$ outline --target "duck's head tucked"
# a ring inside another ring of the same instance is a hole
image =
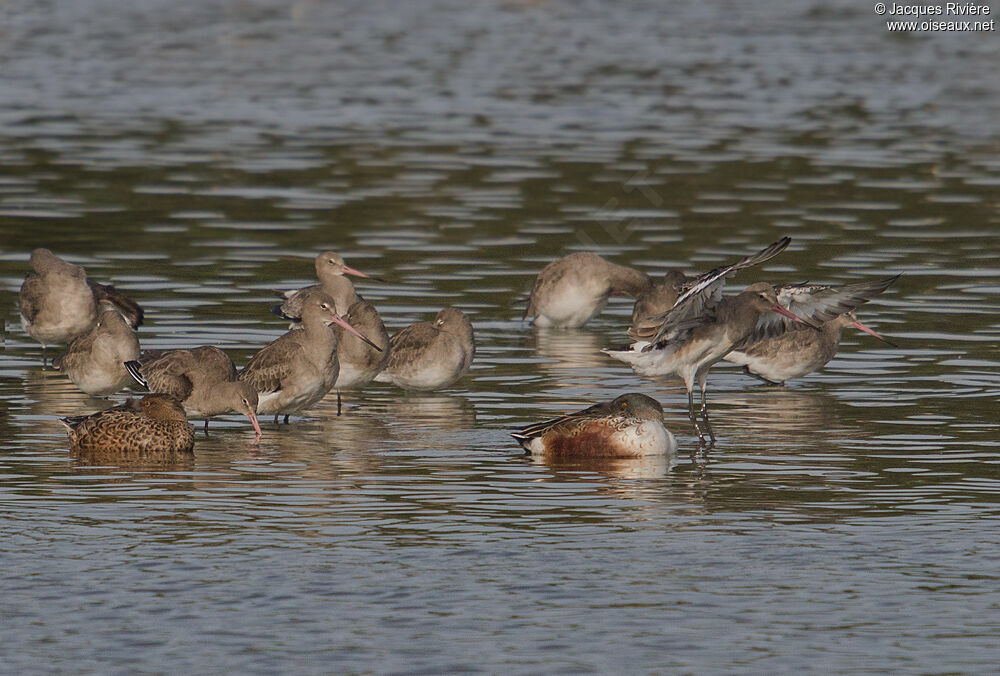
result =
[[[140,405],[145,415],[156,420],[167,421],[178,421],[187,422],[186,415],[182,406],[176,399],[168,395],[162,394],[147,394],[141,401]]]
[[[620,414],[643,420],[662,421],[663,417],[663,410],[661,404],[656,400],[646,395],[637,393],[631,393],[620,396],[608,404],[611,414]]]

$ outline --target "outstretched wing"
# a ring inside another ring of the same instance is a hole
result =
[[[883,292],[897,280],[900,274],[886,278],[837,286],[804,285],[784,286],[777,289],[778,303],[807,323],[815,326],[824,324],[842,315],[855,309]],[[735,349],[744,349],[762,340],[775,337],[792,328],[796,324],[790,319],[770,311],[760,316],[753,332]]]
[[[811,320],[815,323],[824,323],[854,309],[882,293],[898,279],[900,274],[887,278],[843,285],[838,287],[828,286],[798,286],[782,287],[777,290],[779,303],[801,318]]]
[[[713,319],[711,311],[722,298],[722,289],[726,280],[741,269],[765,262],[785,249],[792,240],[788,237],[784,237],[754,254],[747,256],[731,264],[720,267],[700,276],[686,287],[670,310],[646,319],[637,329],[634,337],[656,344],[680,339],[695,328]]]

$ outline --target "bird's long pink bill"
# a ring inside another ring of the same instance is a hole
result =
[[[859,321],[854,321],[851,325],[855,328],[893,347],[897,347],[899,346]]]
[[[336,315],[332,318],[332,322],[337,324],[363,341],[373,348],[380,352],[384,351],[380,347],[359,332],[345,320],[341,317]]]
[[[771,307],[771,311],[789,318],[796,322],[804,324],[816,330],[820,330],[820,327],[811,322],[800,317],[791,312],[779,304],[776,304]]]
[[[257,416],[253,413],[248,413],[246,414],[249,419],[255,431],[257,441],[262,437],[262,432]]]
[[[373,279],[371,280],[385,283],[385,280],[380,278],[369,275],[351,267],[344,265],[342,269],[344,274],[347,274],[368,279]]]

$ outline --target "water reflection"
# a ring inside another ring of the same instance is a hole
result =
[[[134,11],[108,12],[87,1],[5,5],[1,61],[0,107],[0,299],[8,336],[0,358],[0,461],[6,593],[16,620],[5,626],[7,670],[112,671],[275,671],[292,662],[303,671],[406,672],[608,671],[608,627],[638,672],[834,671],[992,670],[996,663],[996,583],[984,554],[998,549],[997,342],[996,187],[1000,185],[995,114],[1000,98],[993,36],[940,32],[931,39],[889,38],[869,9],[842,13],[819,3],[656,3],[481,2],[361,3],[135,3]],[[139,341],[154,349],[218,343],[239,363],[285,328],[268,314],[272,293],[312,281],[301,263],[280,258],[332,249],[393,282],[358,288],[396,328],[451,304],[471,308],[481,349],[460,390],[422,397],[378,386],[350,396],[340,418],[331,399],[287,427],[266,426],[259,447],[245,422],[225,417],[196,439],[194,462],[150,466],[72,457],[58,416],[87,413],[112,404],[81,395],[61,374],[41,369],[38,346],[19,333],[15,302],[30,250],[40,245],[68,254],[148,308]],[[708,377],[718,446],[696,464],[684,390],[676,381],[643,380],[599,353],[622,339],[628,308],[615,302],[582,331],[541,333],[514,326],[524,306],[511,306],[544,263],[571,251],[592,250],[655,274],[672,267],[700,271],[784,236],[794,239],[788,252],[737,281],[839,283],[905,272],[890,294],[865,307],[863,319],[901,339],[902,350],[874,350],[850,337],[831,366],[787,390],[765,390],[723,368]],[[681,449],[677,458],[555,464],[520,458],[506,431],[633,390],[660,399]]]
[[[532,463],[546,466],[558,475],[571,474],[575,475],[596,473],[610,478],[623,479],[652,479],[661,478],[673,468],[676,462],[676,453],[660,455],[645,456],[634,458],[591,458],[573,459],[534,455],[530,456]]]
[[[189,471],[195,469],[195,455],[190,453],[144,453],[131,456],[113,452],[78,452],[73,454],[74,461],[72,466],[83,476],[96,474],[102,483],[113,484],[132,484],[155,479],[169,483],[173,490],[184,490],[186,482],[173,477],[162,479],[156,474],[146,475],[142,472],[172,472]]]
[[[729,392],[713,401],[709,412],[717,435],[727,447],[744,448],[761,445],[795,452],[812,443],[815,435],[835,436],[845,428],[841,421],[844,407],[830,393],[750,384],[745,392]]]
[[[578,384],[579,372],[608,366],[609,362],[600,350],[606,347],[605,338],[601,333],[585,329],[561,329],[557,330],[542,328],[533,328],[534,347],[539,357],[543,357],[542,368],[558,384],[563,382],[566,386]]]

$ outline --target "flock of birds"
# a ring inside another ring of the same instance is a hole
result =
[[[314,258],[318,284],[286,293],[284,302],[270,310],[293,323],[289,331],[261,349],[239,371],[228,354],[215,346],[141,351],[136,331],[143,319],[143,308],[111,287],[88,280],[85,270],[40,247],[31,254],[33,273],[26,276],[18,298],[24,329],[46,349],[49,344],[68,343],[66,352],[52,364],[88,395],[107,397],[128,387],[149,390],[147,395],[93,414],[62,419],[74,450],[131,454],[192,451],[196,435],[188,417],[205,419],[228,413],[245,414],[260,439],[259,415],[274,415],[274,423],[312,407],[334,390],[341,414],[343,391],[357,389],[375,381],[392,383],[406,390],[430,391],[451,386],[469,370],[475,354],[474,328],[466,315],[455,307],[443,308],[432,321],[415,323],[390,338],[376,308],[358,295],[347,275],[376,279],[346,265],[340,255],[326,250]],[[838,286],[752,284],[735,296],[721,294],[726,280],[742,269],[765,262],[788,247],[787,236],[756,253],[693,278],[670,270],[658,284],[641,271],[609,262],[593,253],[573,253],[550,263],[537,275],[524,317],[541,329],[579,327],[601,312],[612,294],[636,297],[629,334],[631,345],[603,351],[645,376],[679,376],[688,392],[689,414],[702,449],[716,441],[707,413],[706,384],[709,368],[723,359],[743,365],[745,372],[769,383],[781,383],[819,369],[836,354],[844,327],[852,326],[888,343],[892,343],[856,319],[854,309],[887,289],[899,276]],[[530,426],[511,435],[530,453],[555,456],[634,457],[672,452],[677,444],[663,423],[663,408],[653,397],[631,393],[571,414]],[[700,389],[700,408],[694,405],[694,388]]]

